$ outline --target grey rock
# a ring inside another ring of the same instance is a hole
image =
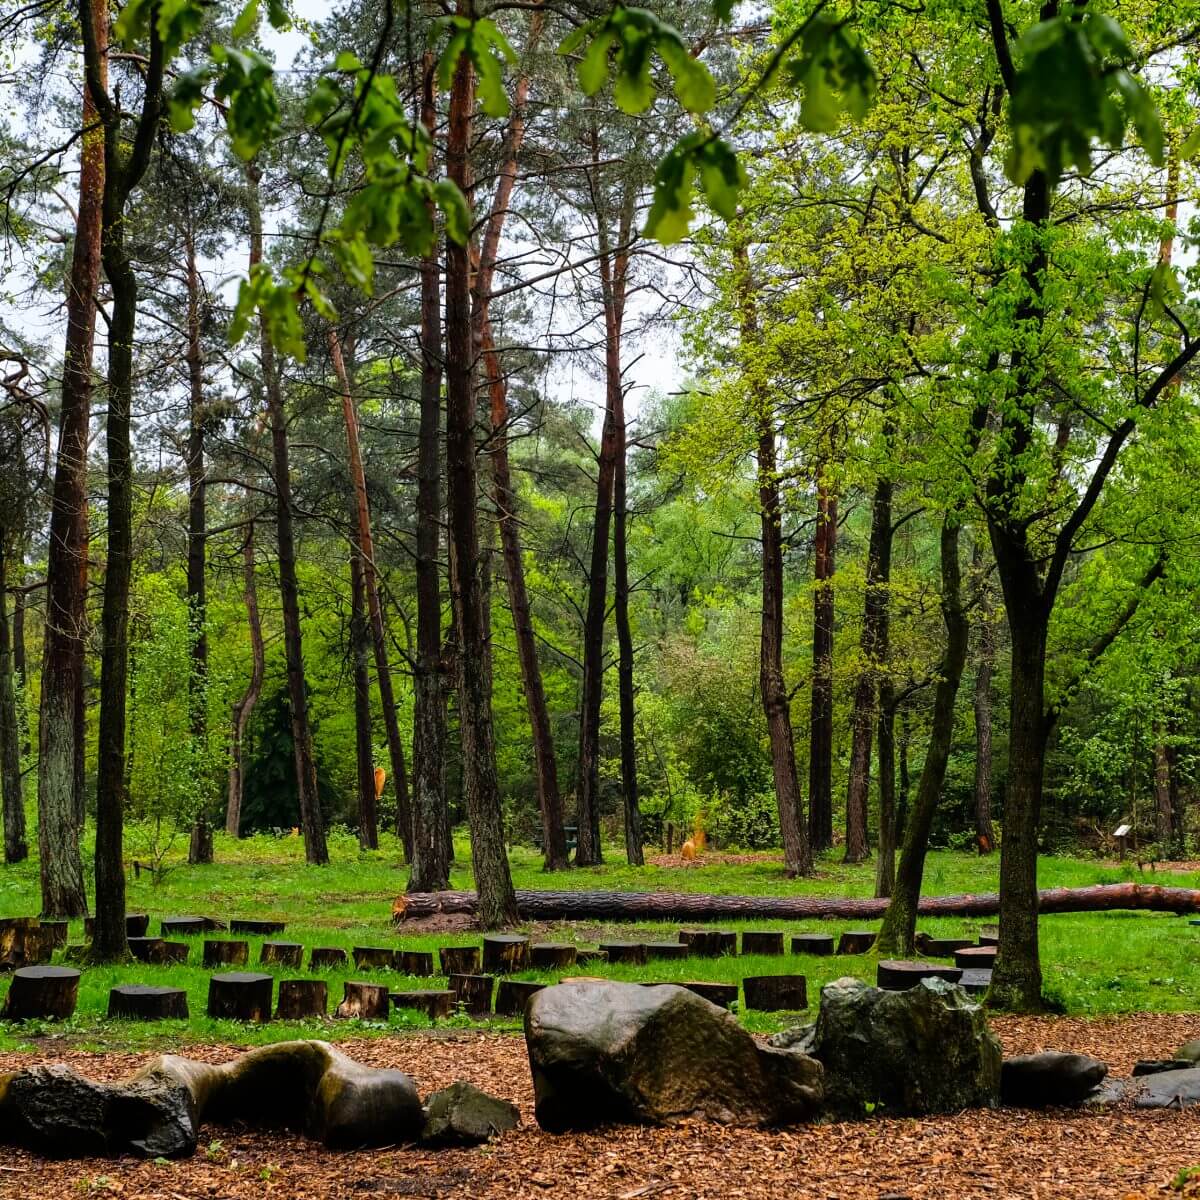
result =
[[[1172,1071],[1188,1069],[1194,1065],[1192,1061],[1185,1059],[1151,1059],[1149,1060],[1139,1060],[1134,1066],[1131,1073],[1133,1077],[1140,1077]]]
[[[1200,1064],[1200,1039],[1187,1042],[1182,1046],[1171,1056],[1175,1059],[1188,1061],[1189,1063]]]
[[[1142,1079],[1118,1078],[1109,1076],[1105,1079],[1101,1085],[1084,1099],[1083,1106],[1087,1108],[1106,1108],[1122,1102],[1128,1097],[1135,1096],[1140,1091]]]
[[[525,1012],[525,1033],[533,1077],[537,1123],[551,1132],[590,1128],[608,1122],[666,1124],[694,1115],[728,1124],[772,1126],[794,1123],[816,1116],[821,1100],[821,1066],[797,1050],[759,1045],[728,1012],[677,985],[644,986],[597,980],[551,986],[533,995]]]
[[[825,1105],[828,1116],[851,1119],[878,1110],[891,1116],[952,1112],[971,1107],[993,1107],[998,1103],[1002,1054],[1000,1044],[988,1026],[984,1012],[956,984],[929,978],[904,991],[884,991],[852,978],[843,978],[824,987],[810,1052],[825,1068]]]
[[[1001,1074],[1001,1100],[1005,1105],[1030,1108],[1079,1105],[1103,1082],[1108,1070],[1106,1063],[1086,1055],[1047,1051],[1004,1059]]]
[[[465,1146],[485,1143],[497,1134],[516,1128],[519,1122],[519,1111],[513,1103],[493,1097],[464,1081],[459,1081],[432,1094],[425,1105],[425,1122],[421,1137],[422,1144],[437,1146]]]
[[[1200,1068],[1190,1068],[1151,1075],[1139,1080],[1140,1090],[1135,1100],[1135,1107],[1151,1109],[1174,1108],[1186,1108],[1200,1104]]]
[[[768,1044],[775,1048],[796,1050],[811,1055],[816,1039],[816,1023],[801,1025],[777,1033],[769,1037]]]

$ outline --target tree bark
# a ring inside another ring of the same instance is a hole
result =
[[[418,443],[416,542],[417,655],[414,672],[413,780],[412,816],[413,836],[409,888],[422,891],[448,887],[450,860],[449,812],[445,784],[446,711],[442,653],[442,609],[439,555],[441,512],[441,397],[442,363],[439,265],[436,247],[422,258],[420,271],[421,351],[422,370]],[[426,52],[423,69],[422,120],[432,139],[436,125],[435,84],[436,63],[432,52]]]
[[[0,525],[0,789],[2,793],[4,848],[4,861],[9,864],[24,861],[28,855],[21,769],[21,750],[14,682],[14,669],[7,604],[7,570],[9,539],[7,530]]]
[[[697,922],[749,919],[757,920],[868,919],[883,915],[890,902],[879,898],[837,898],[794,895],[782,896],[679,893],[520,889],[515,894],[520,921],[664,921]],[[1049,889],[1037,894],[1038,909],[1044,914],[1117,911],[1157,911],[1181,914],[1200,911],[1200,890],[1125,883],[1086,887]],[[395,899],[392,918],[398,925],[407,920],[449,914],[476,915],[478,903],[475,891],[445,891],[434,893],[409,893]],[[1002,902],[996,893],[920,897],[917,914],[932,917],[979,917],[996,915]]]
[[[1163,857],[1169,857],[1173,831],[1172,792],[1172,764],[1169,749],[1165,742],[1163,723],[1159,721],[1155,723],[1154,756],[1155,826],[1155,840]]]
[[[48,543],[47,602],[43,657],[38,766],[38,830],[42,915],[51,918],[79,917],[87,911],[79,843],[83,808],[80,744],[86,626],[88,524],[86,476],[97,290],[100,282],[105,166],[105,139],[92,86],[85,77],[83,92],[79,201],[66,303],[67,321],[63,367],[62,400]],[[106,87],[108,20],[104,6],[81,0],[80,19],[87,22],[95,51],[97,87]]]
[[[894,688],[889,678],[881,681],[879,689],[879,712],[877,732],[879,767],[879,843],[877,852],[875,894],[879,898],[889,898],[894,890],[897,831],[895,718],[896,704]]]
[[[453,548],[452,587],[459,656],[458,685],[465,799],[470,830],[473,868],[480,898],[479,921],[487,929],[514,922],[516,909],[506,849],[496,765],[494,733],[490,701],[490,655],[479,575],[481,564],[478,519],[470,289],[470,255],[468,246],[447,237],[445,338],[447,393],[447,462],[449,533]],[[470,60],[463,55],[456,64],[451,94],[447,146],[447,175],[468,197],[471,192],[470,150],[475,77]]]
[[[301,822],[307,861],[311,866],[329,863],[324,826],[320,810],[307,701],[296,563],[287,421],[275,354],[265,320],[260,319],[260,355],[272,442],[273,479],[275,492],[279,582],[283,617],[288,689]],[[247,205],[251,240],[250,259],[252,267],[262,260],[262,225],[258,194],[259,169],[253,163],[247,167],[248,193]]]
[[[834,591],[832,581],[835,568],[837,528],[837,500],[830,488],[827,474],[822,465],[818,467],[816,529],[814,547],[813,660],[811,696],[809,782],[809,841],[814,852],[833,846],[832,794]]]
[[[977,848],[980,854],[991,854],[995,846],[991,807],[992,775],[992,705],[991,688],[994,665],[995,637],[989,593],[984,582],[980,612],[978,656],[974,692],[975,742],[974,787],[974,801]],[[978,573],[981,558],[977,551],[974,557]]]
[[[874,731],[876,704],[883,659],[887,651],[888,594],[892,537],[892,481],[881,477],[876,484],[872,506],[872,519],[867,563],[863,626],[860,642],[863,664],[856,685],[851,723],[852,745],[847,793],[845,862],[850,863],[864,862],[869,853],[868,822],[871,746]]]
[[[244,745],[246,729],[260,695],[265,671],[264,643],[257,600],[254,542],[254,522],[252,518],[247,524],[242,550],[244,599],[251,640],[252,656],[251,678],[241,699],[234,705],[231,732],[230,758],[226,820],[226,832],[233,837],[239,837],[244,779]]]
[[[892,896],[879,933],[878,948],[883,955],[907,957],[913,955],[916,920],[930,831],[940,796],[952,742],[957,695],[967,653],[969,627],[962,599],[959,554],[959,526],[956,514],[948,514],[943,521],[940,543],[943,618],[946,628],[946,644],[940,666],[929,742],[915,801],[905,832]]]
[[[358,832],[360,848],[368,850],[378,849],[378,840],[368,659],[370,639],[366,609],[364,567],[360,547],[355,543],[351,551],[352,612],[350,630],[351,653],[353,669],[358,805]]]
[[[341,343],[335,329],[331,328],[328,334],[330,354],[339,385],[348,450],[348,463],[354,490],[354,519],[363,586],[369,620],[369,633],[374,653],[377,683],[387,740],[397,805],[397,832],[401,839],[406,857],[411,862],[413,850],[412,820],[406,764],[400,734],[387,647],[386,632],[380,598],[367,490],[358,434],[358,422],[351,380],[343,357]],[[375,836],[371,848],[378,844]]]

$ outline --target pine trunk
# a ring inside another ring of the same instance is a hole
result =
[[[14,667],[7,604],[7,571],[9,536],[5,528],[0,525],[0,792],[2,796],[4,843],[4,861],[9,864],[24,861],[28,855],[21,769],[21,751],[14,682]]]
[[[879,768],[879,839],[876,864],[875,896],[879,898],[890,898],[894,889],[897,833],[895,715],[896,705],[894,688],[890,680],[886,678],[879,683],[879,713],[877,733]]]
[[[234,707],[231,730],[226,821],[226,832],[232,837],[240,837],[241,808],[244,785],[244,747],[246,730],[260,695],[265,671],[265,649],[257,600],[254,540],[255,532],[253,518],[247,524],[242,550],[244,599],[251,640],[252,656],[252,672],[246,691]]]
[[[975,738],[974,799],[977,850],[982,854],[991,854],[995,847],[995,836],[992,821],[991,802],[992,780],[992,702],[991,689],[994,666],[995,634],[989,597],[985,584],[980,612],[979,643],[974,693]],[[977,569],[979,564],[979,556],[975,555]]]
[[[359,547],[354,544],[351,554],[352,611],[350,630],[351,652],[353,671],[358,808],[358,832],[360,848],[367,850],[378,850],[378,839],[368,658],[370,651],[370,636],[366,609],[364,567]]]
[[[826,471],[818,469],[816,529],[814,548],[814,579],[811,706],[809,780],[809,840],[813,851],[828,849],[833,845],[832,794],[834,591],[832,581],[835,568],[837,528],[837,501],[830,489]]]

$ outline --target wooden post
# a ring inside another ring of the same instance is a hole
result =
[[[326,1016],[328,1009],[327,984],[325,980],[294,979],[280,981],[275,1019],[296,1020]]]
[[[189,1013],[186,990],[179,988],[142,985],[123,985],[111,989],[109,994],[108,1019],[158,1020],[163,1019],[188,1019]]]
[[[207,1011],[209,1018],[263,1023],[270,1020],[274,978],[268,974],[243,972],[226,973],[210,977]]]
[[[6,1020],[43,1019],[67,1019],[74,1013],[77,1001],[80,971],[73,968],[54,966],[29,966],[19,968],[14,972],[11,985],[0,1017]]]
[[[339,1018],[357,1018],[371,1020],[386,1020],[389,1013],[389,993],[386,985],[360,981],[347,981],[344,986],[344,998],[335,1011],[335,1016]]]

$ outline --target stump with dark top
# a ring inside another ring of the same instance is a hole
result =
[[[185,989],[163,986],[137,985],[122,985],[110,989],[107,1015],[111,1019],[153,1020],[170,1019],[188,1020],[189,1015],[187,995]]]
[[[495,998],[495,1014],[506,1016],[523,1016],[527,1004],[531,997],[547,985],[539,982],[505,979],[501,979],[497,987]]]
[[[231,932],[235,932],[263,936],[278,934],[284,932],[286,925],[284,921],[264,919],[231,919],[229,927]]]
[[[126,913],[126,928],[127,938],[139,938],[147,936],[150,922],[149,913]],[[84,917],[84,928],[85,936],[90,940],[94,938],[95,917]]]
[[[302,967],[303,951],[303,946],[299,943],[272,941],[264,941],[261,946],[259,964],[269,964],[273,963],[285,966],[298,968]]]
[[[745,931],[742,934],[741,949],[742,955],[784,955],[784,933],[780,931]]]
[[[347,953],[343,948],[321,947],[314,947],[310,953],[309,966],[311,970],[327,970],[343,966],[347,963]]]
[[[197,936],[203,933],[224,929],[223,925],[211,918],[194,916],[174,916],[162,918],[160,922],[160,931],[163,936]]]
[[[394,948],[384,947],[356,946],[352,950],[353,961],[357,970],[394,970],[396,966],[396,958],[397,952]]]
[[[725,983],[701,981],[683,983],[681,986],[720,1007],[727,1008],[738,1001],[738,985],[734,983]]]
[[[743,977],[742,984],[746,1008],[761,1011],[800,1011],[807,1007],[807,982],[805,976],[794,974],[776,974]]]
[[[396,962],[398,971],[405,975],[416,977],[430,976],[434,974],[434,961],[432,952],[407,950],[397,951]]]
[[[272,1007],[273,978],[270,974],[243,972],[231,972],[210,977],[208,998],[207,1013],[210,1018],[262,1023],[270,1020]]]
[[[791,951],[793,955],[831,956],[834,952],[835,946],[833,936],[828,934],[812,933],[804,933],[791,936]]]
[[[608,958],[607,952],[599,948],[577,948],[575,961],[577,965],[585,965],[590,963],[607,962]]]
[[[162,943],[164,962],[184,964],[188,962],[191,948],[188,943],[164,940]]]
[[[644,945],[647,960],[675,960],[688,958],[691,949],[686,944],[678,942],[649,942]]]
[[[9,969],[35,965],[48,961],[55,947],[50,936],[43,932],[41,923],[37,917],[15,917],[0,919],[0,967]]]
[[[568,943],[535,943],[530,946],[530,961],[532,967],[540,969],[567,967],[576,965],[578,954],[576,945]]]
[[[885,990],[902,991],[913,987],[923,979],[936,978],[951,982],[959,982],[963,972],[959,968],[929,964],[924,962],[896,960],[883,960],[877,964],[877,986]]]
[[[982,995],[986,993],[991,985],[993,971],[989,968],[970,968],[962,970],[959,985],[970,995]]]
[[[25,966],[15,971],[0,1017],[7,1020],[42,1019],[67,1019],[74,1013],[77,1001],[80,971],[73,968],[57,966]]]
[[[450,1017],[453,1012],[455,1001],[455,993],[448,989],[432,989],[389,993],[393,1009],[412,1009],[423,1013],[431,1020]]]
[[[955,966],[964,969],[992,969],[994,965],[998,950],[997,946],[973,946],[957,951],[954,956]]]
[[[527,936],[511,934],[493,934],[484,936],[482,947],[482,968],[484,972],[499,975],[513,974],[528,969],[530,964],[530,940]]]
[[[842,932],[838,942],[837,955],[855,955],[867,953],[873,947],[877,936],[875,932],[868,930],[850,930]]]
[[[456,1003],[462,1006],[466,1012],[472,1015],[486,1015],[490,1010],[494,976],[480,974],[452,973],[448,979],[448,987],[454,993]]]
[[[127,941],[131,955],[139,961],[151,964],[163,964],[166,960],[165,942],[161,937],[129,937]]]
[[[240,966],[249,963],[249,945],[246,941],[228,940],[205,940],[203,950],[203,967],[212,968],[224,965]]]
[[[678,941],[687,946],[691,955],[711,958],[736,954],[736,932],[709,930],[679,930]]]
[[[439,948],[439,962],[442,974],[448,976],[454,974],[475,974],[481,969],[481,949],[477,946],[445,946]]]
[[[44,920],[39,923],[44,944],[52,949],[61,948],[67,944],[69,929],[69,922],[65,920]]]
[[[326,1017],[328,1009],[328,992],[326,980],[320,979],[290,979],[280,981],[275,1015],[277,1019],[290,1020],[298,1020],[316,1017]]]
[[[935,958],[952,958],[957,951],[975,945],[970,938],[936,938],[923,933],[917,933],[914,940],[915,950],[925,956]]]
[[[629,941],[614,941],[600,944],[600,949],[606,952],[608,961],[612,963],[630,963],[642,966],[647,960],[647,951],[644,943]]]
[[[347,981],[344,986],[343,999],[335,1011],[335,1016],[339,1018],[356,1018],[374,1020],[386,1020],[389,1012],[389,993],[386,985],[362,981]]]
[[[999,941],[999,934],[985,934],[981,933],[978,938],[977,945],[983,947],[998,947]]]

